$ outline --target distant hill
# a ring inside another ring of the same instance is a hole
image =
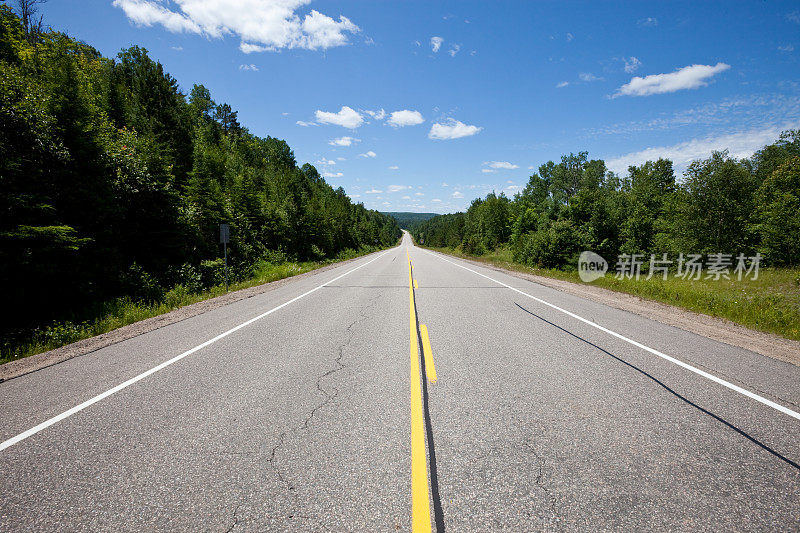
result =
[[[404,229],[408,229],[415,224],[428,220],[439,215],[436,213],[426,213],[404,212],[384,212],[384,214],[391,216],[396,220],[400,228]]]

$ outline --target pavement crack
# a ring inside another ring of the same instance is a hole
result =
[[[232,523],[228,529],[227,528],[226,533],[231,533],[238,524],[238,518],[237,514],[241,506],[241,504],[237,504],[234,510],[233,515],[233,519]]]
[[[279,470],[275,465],[275,460],[278,449],[283,446],[287,432],[285,431],[279,435],[278,442],[272,449],[269,457],[267,461],[275,471],[280,481],[286,483],[282,476]]]
[[[286,430],[279,435],[278,441],[272,449],[267,461],[281,483],[285,485],[288,493],[293,500],[295,512],[288,514],[286,518],[302,518],[303,516],[297,513],[298,497],[294,484],[283,474],[278,466],[278,454],[284,445],[289,434],[309,428],[312,420],[318,412],[333,401],[339,395],[339,389],[333,387],[329,390],[322,386],[322,381],[346,368],[343,359],[345,350],[352,341],[355,335],[355,326],[360,322],[369,318],[367,310],[375,305],[381,294],[377,293],[360,311],[358,316],[346,327],[346,339],[337,347],[337,354],[334,360],[335,367],[328,370],[319,376],[315,382],[315,387],[325,398],[309,412],[301,425],[293,429]]]
[[[546,459],[539,454],[529,442],[524,441],[522,446],[532,454],[536,461],[538,466],[538,470],[535,481],[536,487],[542,491],[550,503],[549,508],[550,514],[549,518],[556,521],[560,521],[561,519],[558,515],[556,508],[557,501],[551,490],[547,485],[545,479]]]
[[[363,320],[369,318],[365,312],[370,308],[374,306],[380,296],[379,292],[367,305],[363,306],[358,315],[346,328],[347,339],[338,347],[338,353],[334,361],[336,367],[329,370],[319,376],[315,383],[315,387],[324,397],[323,401],[313,408],[305,419],[302,425],[299,429],[307,429],[317,412],[333,401],[339,395],[339,390],[333,386],[329,392],[322,385],[322,381],[326,378],[346,368],[346,366],[342,361],[345,349],[352,341],[355,335],[354,327]]]

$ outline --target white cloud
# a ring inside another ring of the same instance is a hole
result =
[[[326,172],[322,174],[322,176],[328,178],[333,178],[342,177],[344,173],[340,172],[334,173]]]
[[[432,47],[432,52],[436,53],[439,51],[444,40],[442,37],[435,36],[430,39],[431,48]]]
[[[658,22],[657,18],[653,17],[649,17],[640,20],[636,23],[640,26],[644,26],[648,27],[657,26]]]
[[[447,187],[449,186],[448,183],[444,182],[442,182],[441,187]]]
[[[171,49],[177,51],[183,51],[183,47],[181,46],[172,46]]]
[[[406,200],[411,200],[412,198],[410,196],[406,195],[404,196],[402,196],[401,199]]]
[[[451,56],[451,57],[455,57],[455,56],[460,50],[461,46],[458,44],[453,44],[448,52]]]
[[[330,160],[326,160],[325,158],[321,158],[323,159],[317,161],[317,164],[330,166],[331,165],[336,165],[336,161]]]
[[[329,141],[329,144],[333,146],[344,146],[342,147],[350,146],[355,143],[360,142],[360,139],[352,138],[354,137],[345,136],[341,137]]]
[[[365,194],[379,194],[383,192],[384,191],[380,190],[374,188],[370,190],[365,192]]]
[[[728,149],[731,157],[740,158],[750,157],[753,153],[767,144],[774,142],[784,130],[800,127],[800,120],[792,123],[706,138],[702,139],[695,139],[669,146],[654,147],[605,160],[609,169],[620,174],[625,174],[629,165],[638,165],[650,160],[654,161],[661,157],[672,160],[677,171],[683,171],[693,160],[709,157],[712,151],[719,151]]]
[[[437,123],[433,124],[428,135],[429,139],[443,140],[447,140],[460,138],[475,135],[484,128],[471,125],[467,125],[461,122],[451,118],[444,123]]]
[[[483,173],[496,173],[497,171],[497,170],[489,168],[482,168],[481,171]]]
[[[403,190],[409,189],[412,187],[401,185],[389,185],[388,189],[387,187],[387,192],[392,193],[397,192]]]
[[[800,95],[788,96],[774,93],[730,97],[717,101],[710,101],[685,109],[680,109],[668,115],[663,115],[648,119],[608,124],[600,128],[587,128],[583,133],[589,136],[626,134],[676,129],[691,125],[701,125],[714,128],[714,131],[754,130],[772,125],[800,119]]]
[[[455,191],[452,195],[453,198],[464,198],[464,196],[461,192],[457,191]]]
[[[359,157],[370,158],[375,158],[377,154],[373,151],[368,151],[368,152],[360,154],[359,153]]]
[[[788,21],[800,24],[800,11],[795,10],[791,12],[786,15],[786,18]]]
[[[794,46],[790,44],[783,46],[779,46],[777,49],[782,52],[793,52],[794,50]]]
[[[424,196],[424,193],[418,192],[414,192],[415,196],[419,196],[420,197]]]
[[[436,198],[435,198],[430,201],[433,203],[439,203],[443,200]]]
[[[578,78],[582,81],[587,82],[600,81],[604,79],[600,77],[598,77],[590,73],[580,73]]]
[[[337,160],[340,161],[346,161],[346,158],[342,157],[337,157]]]
[[[362,197],[358,194],[354,194],[356,195],[350,195],[350,198],[354,199]]]
[[[394,127],[400,127],[416,125],[423,123],[424,119],[420,112],[409,110],[402,110],[398,111],[392,112],[386,123]]]
[[[123,9],[128,19],[138,25],[145,26],[151,26],[155,24],[161,24],[169,31],[176,33],[182,32],[195,33],[203,33],[203,30],[200,25],[183,15],[169,10],[155,2],[147,0],[114,0],[113,6]]]
[[[362,115],[353,109],[347,106],[343,106],[339,112],[327,112],[319,110],[315,111],[315,116],[318,122],[322,124],[331,124],[341,126],[350,129],[355,129],[362,125],[364,121]]]
[[[624,71],[627,73],[632,73],[636,71],[640,67],[642,63],[638,58],[632,56],[628,58],[623,58],[624,64]]]
[[[507,169],[505,170],[518,169],[519,166],[506,161],[488,161],[483,163],[484,165],[489,167],[492,169]]]
[[[288,112],[282,112],[281,115],[285,117],[290,115],[290,113]]]
[[[569,42],[573,40],[574,39],[574,35],[570,33],[567,33],[566,36],[566,40]]]
[[[182,32],[198,34],[211,38],[221,38],[226,35],[234,35],[240,39],[240,50],[245,53],[297,48],[313,50],[329,48],[348,44],[348,33],[357,33],[361,29],[346,17],[340,16],[338,21],[315,10],[302,17],[295,12],[310,0],[175,0],[169,3],[158,0],[114,0],[113,5],[122,9],[129,20],[135,24],[142,26],[162,25],[166,30],[176,33]],[[175,10],[167,8],[174,6]]]
[[[246,54],[270,51],[270,47],[255,44],[242,42],[239,47],[240,51]]]
[[[536,170],[536,167],[532,165],[531,164],[528,168],[528,170]]]
[[[257,71],[259,70],[257,66],[253,64],[243,64],[239,66],[240,71],[241,70],[248,71]]]
[[[313,10],[305,18],[302,25],[302,30],[306,37],[302,40],[303,48],[308,48],[313,50],[320,49],[326,49],[331,47],[340,46],[347,44],[347,37],[344,32],[358,33],[361,29],[344,16],[340,16],[338,23],[332,18]]]
[[[680,90],[697,88],[708,85],[707,80],[717,74],[729,69],[730,65],[720,62],[713,66],[696,64],[684,67],[671,73],[650,75],[645,77],[633,77],[629,83],[620,87],[613,97],[624,95],[641,96],[674,92]]]
[[[563,88],[568,86],[569,84],[570,83],[566,81],[562,81],[556,85],[556,88]]]
[[[316,126],[317,124],[313,122],[310,122],[299,120],[295,122],[297,123],[296,124],[303,127]]]
[[[386,115],[385,109],[381,109],[376,111],[370,110],[365,110],[364,112],[374,119],[378,120],[382,120]]]
[[[388,167],[388,169],[393,170],[399,170],[399,166],[395,165]]]

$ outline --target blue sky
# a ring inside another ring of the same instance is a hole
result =
[[[450,212],[465,209],[472,199],[494,190],[513,195],[540,164],[569,152],[588,151],[591,158],[604,158],[611,169],[623,174],[628,165],[663,156],[672,158],[681,172],[692,159],[706,156],[714,149],[730,148],[733,155],[743,157],[776,138],[781,129],[800,127],[800,5],[796,2],[553,2],[224,0],[52,0],[42,8],[47,24],[93,45],[108,57],[133,44],[144,46],[188,91],[195,82],[208,86],[216,102],[226,102],[239,111],[240,121],[254,134],[285,139],[295,151],[298,163],[313,162],[331,185],[342,186],[353,199],[378,210]]]

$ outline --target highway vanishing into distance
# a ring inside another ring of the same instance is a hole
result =
[[[800,531],[800,368],[511,276],[416,247],[406,233],[400,246],[281,285],[275,289],[0,384],[0,531],[533,531],[644,530]]]

